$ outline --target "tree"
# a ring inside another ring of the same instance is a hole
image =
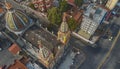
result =
[[[35,8],[33,3],[29,3],[29,5],[28,6],[33,9],[35,10]]]
[[[82,6],[83,2],[83,0],[75,0],[75,3],[78,7]]]
[[[60,4],[59,8],[61,13],[67,11],[69,8],[69,6],[66,0],[60,0],[59,4],[60,2]]]
[[[60,25],[62,18],[61,17],[61,13],[60,13],[58,8],[54,7],[53,7],[47,11],[48,13],[48,19],[52,24],[56,25]]]
[[[77,22],[72,18],[71,17],[68,21],[68,25],[69,27],[72,31],[76,29],[77,25]]]

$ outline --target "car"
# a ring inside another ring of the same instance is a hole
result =
[[[118,32],[119,32],[120,26],[114,23],[113,24],[110,29],[111,33],[113,37],[117,36]]]
[[[2,51],[2,48],[0,48],[0,51]]]
[[[112,41],[113,39],[113,37],[111,37],[110,36],[109,41]]]

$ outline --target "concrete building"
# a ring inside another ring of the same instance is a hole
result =
[[[45,12],[52,6],[53,0],[32,0],[32,2],[34,5],[34,6],[38,11]]]
[[[14,63],[10,65],[7,69],[27,69],[27,68],[20,60],[19,62],[20,59],[19,58],[15,60],[14,59]],[[15,43],[11,45],[8,49],[8,51],[12,53],[14,56],[19,55],[19,53],[21,50],[21,48]],[[21,58],[23,56],[19,57]]]
[[[27,69],[27,67],[22,63],[18,60],[16,60],[13,65],[9,66],[8,69]]]
[[[78,32],[79,35],[88,40],[90,40],[90,39],[94,34],[99,25],[103,22],[108,10],[108,9],[105,8],[101,6],[93,4],[90,4],[87,8],[87,9],[84,13],[83,19],[81,24],[80,29]]]
[[[21,51],[21,47],[20,49],[19,46],[17,44],[13,43],[12,45],[5,49],[1,51],[0,52],[0,58],[1,56],[0,61],[0,68],[3,69],[27,69],[27,67],[22,63],[20,62],[22,61],[18,61],[23,57],[18,53]],[[1,42],[0,41],[0,43],[1,43]]]
[[[84,15],[88,17],[97,23],[102,23],[105,17],[105,16],[109,10],[106,8],[102,6],[93,4],[90,4],[87,8],[87,9],[84,13]]]
[[[2,7],[1,5],[0,7],[0,18],[5,12],[5,11]]]
[[[91,39],[89,38],[93,35],[99,24],[100,23],[97,23],[92,20],[88,17],[84,16],[83,19],[82,23],[81,24],[80,29],[78,33],[80,35],[87,39]]]
[[[114,8],[118,1],[119,0],[108,0],[106,4],[106,7],[111,10]]]

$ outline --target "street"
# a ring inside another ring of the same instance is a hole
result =
[[[70,40],[70,42],[72,46],[74,46],[81,49],[86,54],[86,59],[85,62],[80,67],[79,69],[97,69],[98,68],[99,69],[98,66],[100,66],[100,64],[104,64],[105,61],[107,60],[105,58],[107,58],[106,56],[109,56],[112,50],[115,46],[114,45],[116,42],[117,41],[117,43],[119,43],[119,41],[115,40],[115,42],[112,43],[111,41],[109,41],[108,39],[100,39],[98,45],[96,48],[94,48],[88,45],[86,45],[85,44],[81,42],[82,41],[74,37],[72,37],[72,39]],[[106,69],[106,68],[103,68],[103,69]],[[105,60],[103,60],[104,58]],[[104,62],[101,61],[104,61]],[[110,68],[107,68],[110,69]],[[119,38],[120,39],[120,37]],[[117,45],[118,45],[118,44]],[[112,47],[112,48],[111,47]],[[111,48],[111,49],[110,48]],[[118,50],[119,51],[119,50]],[[108,54],[108,55],[107,55]],[[119,59],[120,60],[120,59]],[[102,63],[101,63],[102,62]],[[102,66],[102,65],[101,65]],[[114,69],[114,68],[113,69]]]
[[[97,69],[102,69],[102,67],[105,63],[108,58],[109,56],[110,58],[111,53],[114,47],[115,49],[116,45],[115,47],[116,43],[117,42],[119,41],[117,41],[120,35],[120,30],[119,32],[115,38],[115,40],[113,42],[111,47],[104,58],[103,59]]]
[[[119,36],[117,41],[110,55],[105,63],[102,68],[103,69],[120,69],[120,52],[119,54],[120,50],[120,36]]]
[[[81,49],[86,55],[86,59],[84,63],[78,68],[81,69],[97,69],[97,65],[98,66],[100,62],[106,54],[108,52],[109,48],[108,48],[110,45],[110,43],[107,41],[104,42],[108,42],[106,45],[102,42],[101,43],[100,45],[104,45],[105,46],[98,46],[95,48],[92,47],[84,44],[79,40],[77,38],[73,37],[72,36],[72,40],[69,40],[72,42],[70,42],[72,46],[76,46],[76,47]],[[104,40],[100,40],[102,41]],[[106,46],[107,46],[107,47],[106,48]]]

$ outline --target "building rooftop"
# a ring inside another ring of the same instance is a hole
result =
[[[8,69],[27,69],[27,67],[22,63],[18,60],[16,60],[13,65],[9,66]]]
[[[28,16],[25,14],[23,13],[25,12],[21,12],[23,11],[16,9],[18,10],[8,10],[5,16],[6,24],[7,28],[11,30],[12,31],[21,31],[25,29],[30,23]]]
[[[18,45],[14,43],[15,44],[10,45],[12,46],[7,49],[11,52],[11,53],[16,54],[21,50],[19,46]]]
[[[23,38],[27,40],[29,42],[34,46],[38,47],[39,46],[39,42],[41,42],[42,45],[49,49],[53,52],[56,47],[57,50],[59,46],[63,46],[63,44],[59,41],[58,41],[56,36],[52,34],[48,31],[42,28],[43,27],[39,27],[35,25],[31,27],[24,33]]]
[[[87,39],[88,39],[92,36],[90,34],[81,29],[78,31],[78,34]]]
[[[1,56],[0,61],[0,67],[6,66],[7,67],[11,65],[12,63],[13,65],[15,60],[20,58],[21,57],[17,55],[15,56],[10,52],[8,50],[4,50],[0,52],[0,58]]]
[[[74,2],[76,1],[74,0],[67,0],[67,3],[71,5],[76,8],[76,6]]]
[[[26,65],[28,69],[43,69],[41,66],[34,62],[35,63],[30,62],[29,61]]]
[[[79,19],[80,21],[83,17],[82,18],[83,12],[83,11],[77,11],[73,13],[73,16],[76,21],[79,22]]]
[[[14,55],[12,52],[16,51],[16,49],[15,48],[13,48],[14,46],[11,46],[12,42],[3,35],[2,33],[0,33],[0,48],[2,48],[2,50],[0,51],[0,56],[1,58],[0,58],[0,67],[6,66],[5,67],[7,67],[14,63],[14,60],[16,60],[16,59],[20,59],[21,57],[20,55]],[[14,45],[14,44],[13,45]],[[11,46],[11,47],[10,46]]]
[[[72,8],[72,10],[70,10],[66,12],[65,11],[66,16],[66,20],[69,20],[69,18],[73,17],[76,22],[79,23],[80,23],[81,19],[82,21],[83,15],[83,11],[81,10],[79,10]]]
[[[0,16],[2,16],[5,12],[4,6],[3,3],[0,2]]]
[[[3,11],[3,8],[1,6],[0,8],[0,13],[4,12]]]
[[[87,9],[84,14],[84,15],[89,17],[94,21],[98,23],[101,23],[104,17],[108,10],[109,9],[107,9],[102,6],[97,5],[93,4],[90,4],[87,8]]]

